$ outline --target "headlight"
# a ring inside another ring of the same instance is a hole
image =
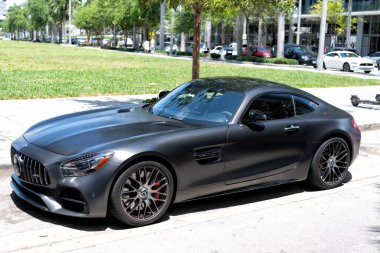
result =
[[[80,157],[72,159],[61,164],[60,168],[62,176],[67,177],[81,176],[85,176],[90,174],[98,170],[103,166],[113,157],[114,153],[112,152],[106,152],[104,153],[97,153],[84,155]]]
[[[301,57],[302,59],[307,60],[309,59],[309,57],[305,55]]]

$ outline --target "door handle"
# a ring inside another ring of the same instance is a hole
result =
[[[285,127],[284,131],[285,130],[287,132],[291,132],[298,131],[300,127],[297,125],[293,125],[292,123],[292,125]]]

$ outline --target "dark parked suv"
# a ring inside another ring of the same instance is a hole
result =
[[[299,63],[299,64],[312,66],[316,67],[316,56],[307,46],[301,45],[295,45],[289,44],[284,46],[284,57],[290,59],[296,59]],[[278,46],[274,46],[271,53],[272,57],[276,57],[277,47]]]

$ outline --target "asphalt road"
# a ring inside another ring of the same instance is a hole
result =
[[[99,219],[77,219],[44,213],[20,200],[13,194],[9,184],[10,169],[0,169],[0,252],[26,251],[31,252],[64,252],[68,251],[85,252],[257,252],[380,252],[380,130],[364,131],[360,155],[350,169],[351,175],[343,186],[329,191],[313,191],[303,183],[291,184],[273,188],[179,204],[171,207],[162,222],[141,228],[128,228],[111,218]]]

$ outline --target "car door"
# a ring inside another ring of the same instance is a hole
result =
[[[228,136],[227,157],[225,161],[225,180],[226,184],[232,184],[264,177],[283,172],[296,168],[302,156],[307,143],[310,129],[307,122],[301,118],[295,116],[295,109],[292,95],[286,94],[271,93],[262,95],[254,99],[246,110],[241,122],[249,122],[249,111],[253,110],[266,114],[267,120],[256,122],[252,125],[242,123],[238,124],[230,124],[229,129]]]
[[[333,55],[331,62],[332,66],[332,68],[338,69],[342,69],[343,67],[343,63],[341,57],[339,53],[334,53],[334,57]]]

